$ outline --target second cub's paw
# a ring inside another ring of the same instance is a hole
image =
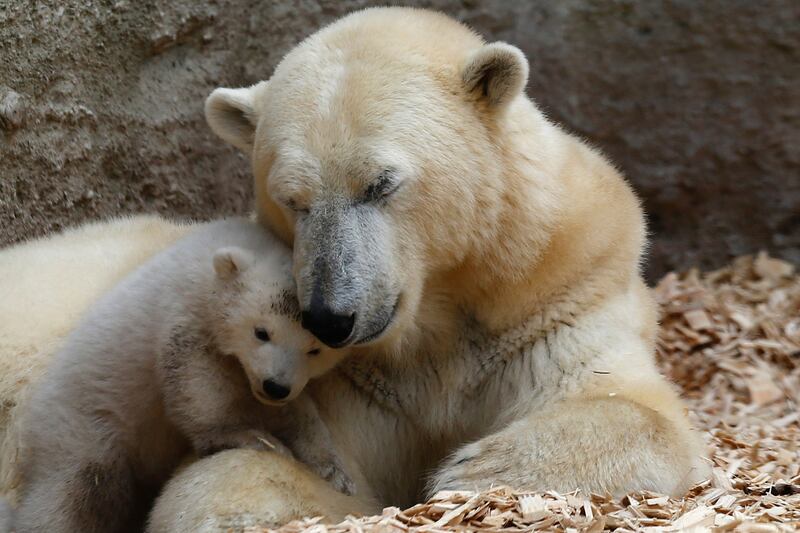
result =
[[[293,459],[293,454],[287,447],[271,434],[256,430],[248,430],[242,437],[242,443],[237,447],[268,451],[272,451]]]
[[[312,470],[324,479],[332,484],[336,490],[347,495],[351,495],[355,494],[356,488],[354,483],[337,461],[331,461],[312,466]]]
[[[262,451],[272,451],[291,458],[293,454],[287,447],[271,434],[254,429],[246,429],[227,433],[212,440],[208,451],[212,453],[228,449],[236,449],[238,448],[251,449]]]
[[[293,455],[289,448],[287,447],[271,434],[254,430],[251,435],[251,436],[242,447],[275,452],[293,459]]]

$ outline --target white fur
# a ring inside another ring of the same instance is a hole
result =
[[[256,125],[256,113],[250,97],[250,92],[256,89],[256,85],[247,89],[219,89],[210,95],[205,104],[205,112],[209,125],[215,133],[228,142],[243,150],[247,150],[252,144],[252,133]]]
[[[15,502],[15,474],[19,443],[19,418],[30,384],[36,381],[86,309],[101,295],[126,275],[156,253],[187,233],[192,226],[173,222],[150,214],[87,224],[50,236],[29,241],[0,251],[0,337],[0,394],[3,399],[0,410],[0,492]]]
[[[35,387],[23,425],[21,473],[22,488],[16,531],[126,531],[143,518],[150,499],[190,447],[202,456],[230,447],[283,448],[268,434],[275,431],[301,460],[342,489],[350,489],[313,403],[306,397],[296,398],[308,379],[328,370],[343,354],[327,351],[311,356],[306,353],[318,349],[312,337],[300,329],[297,320],[289,251],[251,221],[233,220],[198,226],[186,237],[149,261],[103,297],[74,330],[44,377]],[[269,409],[255,399],[270,403],[261,388],[264,379],[285,379],[287,366],[299,382],[288,383],[295,401],[282,410]],[[271,340],[259,339],[253,334],[256,328],[269,332]]]

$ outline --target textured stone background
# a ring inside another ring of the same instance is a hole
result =
[[[546,0],[523,2],[495,0],[428,1],[410,3],[440,9],[464,20],[491,39],[503,39],[521,47],[533,62],[529,92],[555,120],[604,149],[631,179],[646,202],[654,238],[648,269],[651,278],[667,269],[695,265],[707,267],[725,262],[730,256],[766,248],[800,264],[800,2],[735,0],[679,1]],[[202,103],[209,90],[218,85],[238,86],[268,77],[280,57],[306,34],[354,9],[375,3],[367,1],[141,0],[0,0],[0,244],[7,244],[85,220],[113,214],[152,211],[181,216],[208,217],[246,210],[250,201],[249,169],[245,158],[216,141],[203,122]]]

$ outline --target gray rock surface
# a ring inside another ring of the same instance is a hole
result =
[[[638,188],[649,214],[654,239],[648,269],[651,278],[671,268],[719,265],[733,255],[765,248],[800,264],[800,3],[790,0],[633,1],[555,0],[516,2],[497,0],[428,1],[410,3],[441,9],[472,25],[491,39],[502,39],[520,46],[533,62],[529,92],[552,118],[606,151]],[[207,218],[247,210],[250,200],[249,166],[244,157],[215,140],[202,118],[202,100],[215,85],[241,86],[268,77],[282,55],[307,34],[353,9],[377,3],[368,1],[142,0],[0,0],[0,245],[15,242],[85,220],[114,214],[153,211],[175,216]]]

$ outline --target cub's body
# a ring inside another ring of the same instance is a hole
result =
[[[14,500],[17,483],[16,466],[19,444],[19,421],[31,383],[36,382],[66,338],[92,303],[133,270],[139,267],[152,256],[173,243],[191,230],[192,225],[176,223],[153,215],[142,215],[86,224],[57,234],[22,243],[0,251],[0,373],[0,442],[0,492]]]
[[[189,449],[203,456],[222,449],[238,447],[285,450],[270,434],[278,434],[298,458],[329,479],[341,472],[326,430],[313,404],[305,395],[284,407],[269,407],[258,401],[262,382],[278,374],[274,359],[305,358],[308,351],[316,351],[314,339],[298,326],[296,312],[289,303],[293,294],[289,251],[252,222],[233,220],[198,226],[192,233],[141,267],[98,301],[73,332],[32,394],[22,427],[21,499],[16,522],[16,531],[91,532],[133,531],[140,527],[156,493]],[[280,345],[265,352],[253,335],[254,329],[271,330],[270,344]],[[335,364],[335,356],[327,353],[315,356]],[[305,384],[292,391],[295,397]],[[344,478],[339,488],[348,488]]]

